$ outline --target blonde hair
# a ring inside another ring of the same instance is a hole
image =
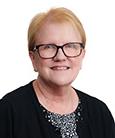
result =
[[[38,34],[41,27],[45,22],[46,24],[46,21],[54,22],[58,23],[67,22],[71,23],[74,27],[76,30],[77,28],[81,36],[83,45],[85,46],[86,40],[85,30],[84,29],[80,21],[76,15],[70,10],[66,8],[61,7],[59,8],[55,8],[51,9],[47,12],[40,13],[35,16],[32,20],[29,26],[28,31],[28,47],[29,51],[32,51],[34,47],[35,41],[35,36],[37,32]]]

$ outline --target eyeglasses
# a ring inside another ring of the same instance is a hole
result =
[[[36,45],[33,50],[34,52],[37,51],[40,57],[45,59],[49,59],[54,58],[57,54],[59,49],[62,49],[63,52],[66,57],[72,58],[80,56],[81,53],[84,48],[84,45],[82,43],[76,42],[71,42],[67,43],[61,46],[59,46],[55,44],[44,44]]]

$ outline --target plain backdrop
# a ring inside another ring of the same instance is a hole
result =
[[[115,13],[115,7],[114,0],[54,0],[1,0],[0,3],[0,98],[7,93],[21,86],[26,84],[37,77],[37,75],[34,71],[28,55],[27,44],[27,31],[31,18],[35,15],[40,12],[46,11],[50,8],[55,7],[64,7],[68,8],[74,12],[80,19],[85,29],[87,37],[86,51],[86,55],[83,64],[82,69],[79,74],[77,78],[72,85],[76,88],[81,90],[105,102],[109,108],[115,118]]]

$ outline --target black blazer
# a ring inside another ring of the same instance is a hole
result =
[[[60,138],[60,132],[56,131],[54,127],[50,124],[48,122],[44,117],[40,104],[37,98],[32,85],[32,81],[30,83],[15,90],[4,96],[0,101],[0,138]],[[78,125],[78,129],[77,131],[79,135],[79,138],[115,138],[115,125],[114,120],[109,110],[105,104],[101,101],[82,92],[78,90],[76,90],[77,93],[81,101],[82,107],[82,112],[83,120],[80,120],[77,125]]]

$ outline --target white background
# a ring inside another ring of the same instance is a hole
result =
[[[7,93],[17,88],[22,85],[24,85],[32,80],[36,78],[37,74],[33,70],[28,54],[27,47],[27,30],[31,19],[36,13],[45,11],[50,8],[53,7],[63,6],[72,10],[80,19],[86,31],[87,36],[86,55],[83,64],[82,70],[73,84],[74,87],[100,99],[106,103],[115,118],[115,57],[115,7],[114,0],[54,0],[1,0],[0,3],[0,98]]]

